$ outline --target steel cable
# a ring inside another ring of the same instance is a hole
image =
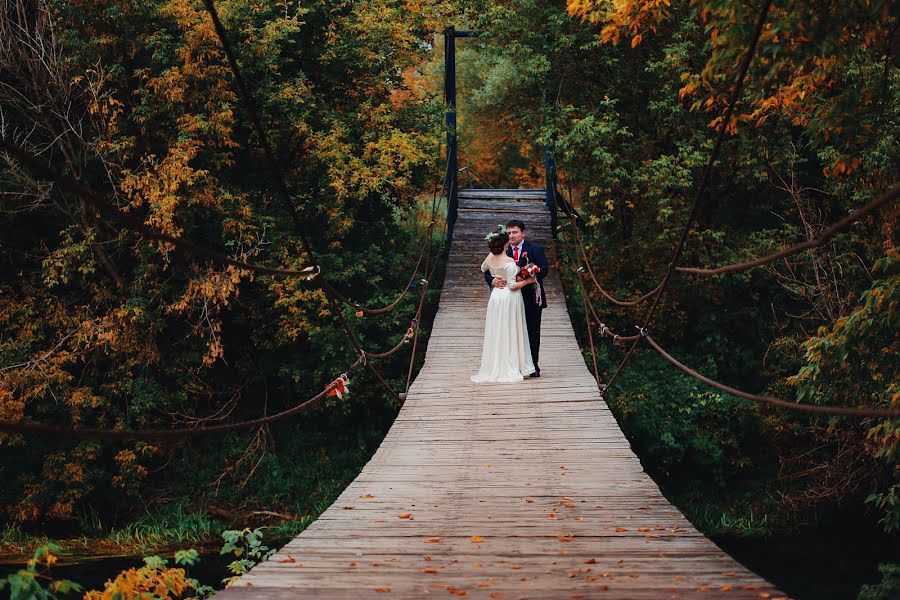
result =
[[[686,374],[714,388],[734,396],[753,401],[772,405],[797,411],[821,414],[891,418],[900,417],[900,409],[857,408],[800,404],[768,396],[754,394],[731,387],[713,380],[699,373],[677,360],[664,350],[650,335],[644,336],[650,346],[660,354],[663,358]]]
[[[681,255],[691,227],[696,216],[701,199],[706,190],[714,163],[725,137],[727,128],[737,103],[751,62],[771,6],[773,0],[765,0],[756,22],[753,34],[748,48],[742,59],[736,80],[712,150],[702,172],[700,181],[693,199],[688,217],[682,231],[657,293],[644,321],[639,330],[642,338],[646,335],[667,285]],[[634,341],[623,359],[608,382],[606,392],[610,388],[634,353],[641,338]]]

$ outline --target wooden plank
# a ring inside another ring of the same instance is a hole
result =
[[[218,596],[260,599],[294,597],[340,599],[450,597],[454,595],[495,599],[611,598],[620,599],[781,597],[780,592],[705,539],[663,496],[641,465],[602,398],[578,348],[555,267],[545,282],[549,305],[542,318],[541,378],[509,384],[472,384],[467,378],[479,368],[487,290],[478,267],[487,251],[483,238],[488,228],[517,214],[526,221],[528,236],[546,247],[551,265],[557,264],[542,190],[460,190],[461,207],[443,290],[423,366],[393,426],[365,468],[321,517],[271,558]]]

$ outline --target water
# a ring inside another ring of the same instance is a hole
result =
[[[731,537],[717,537],[712,540],[734,558],[796,600],[854,600],[863,584],[878,584],[881,579],[877,564],[887,562],[900,563],[900,536],[886,536],[877,526],[860,523],[858,519],[848,519],[808,528],[796,534],[783,534],[767,539]]]
[[[900,537],[886,535],[874,525],[849,518],[834,520],[830,523],[808,528],[797,534],[784,534],[765,539],[726,536],[713,538],[714,542],[740,562],[797,600],[854,600],[862,584],[877,584],[880,580],[878,562],[900,562]],[[143,564],[141,556],[93,559],[54,567],[50,573],[57,579],[67,578],[82,584],[85,589],[102,589],[105,582],[125,569]],[[212,552],[202,555],[198,566],[188,568],[188,575],[207,585],[220,588],[222,579],[230,575],[226,565],[234,558]],[[0,565],[0,579],[18,570],[20,566]],[[162,556],[172,564],[171,557],[160,551]]]
[[[84,590],[102,590],[106,581],[113,579],[122,571],[129,568],[143,566],[143,558],[140,556],[86,559],[79,562],[54,566],[49,573],[54,579],[68,579],[82,585]],[[202,555],[199,563],[192,567],[186,567],[187,575],[196,579],[202,584],[209,585],[217,589],[222,588],[221,580],[231,575],[226,566],[235,558],[231,556],[220,556],[217,552]],[[25,565],[11,565],[0,565],[0,579],[21,569]],[[168,561],[168,566],[175,566],[172,557],[161,552],[157,553]],[[78,594],[70,594],[69,598],[75,598]]]

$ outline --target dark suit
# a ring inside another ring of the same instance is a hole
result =
[[[532,359],[536,370],[540,372],[539,363],[540,333],[542,310],[547,307],[546,295],[544,291],[543,281],[549,270],[549,264],[544,251],[540,245],[524,240],[518,262],[519,267],[526,265],[529,261],[535,264],[541,269],[537,277],[537,283],[524,287],[521,291],[525,312],[526,322]],[[492,286],[493,277],[489,272],[485,272],[484,277],[488,285]],[[540,287],[540,304],[535,301],[535,287]],[[512,245],[506,255],[513,257]]]

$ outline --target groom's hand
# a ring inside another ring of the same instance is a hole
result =
[[[503,288],[507,287],[507,281],[503,278],[499,277],[495,277],[492,282],[493,287]]]

